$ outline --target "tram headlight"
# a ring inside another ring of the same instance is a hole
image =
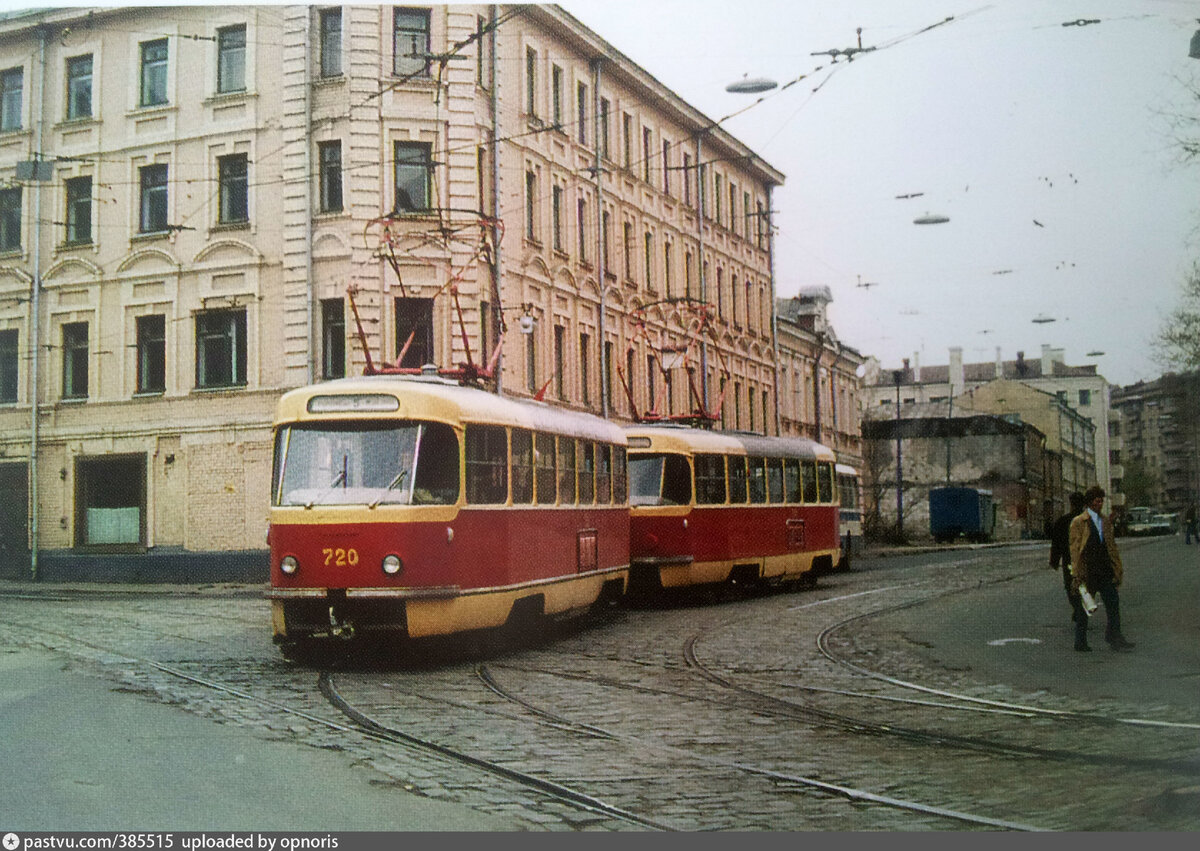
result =
[[[282,558],[280,562],[280,568],[283,573],[287,575],[293,575],[298,571],[299,567],[298,561],[294,556],[288,555]]]
[[[394,554],[390,554],[384,557],[382,564],[382,569],[385,574],[391,576],[399,575],[403,568],[403,563],[399,556]]]

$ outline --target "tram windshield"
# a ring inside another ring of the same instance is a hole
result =
[[[685,505],[691,501],[691,471],[686,457],[675,454],[630,454],[628,460],[630,491],[630,504],[634,506]]]
[[[459,451],[457,438],[451,426],[439,423],[399,421],[375,423],[304,423],[278,428],[276,436],[273,505],[290,506],[368,505],[371,509],[381,504],[402,505],[456,504],[459,493]]]

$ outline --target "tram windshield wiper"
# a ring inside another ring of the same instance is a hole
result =
[[[408,472],[407,469],[399,472],[388,485],[384,488],[384,492],[378,499],[373,502],[368,504],[368,509],[375,509],[382,502],[385,495],[397,487],[403,481]]]

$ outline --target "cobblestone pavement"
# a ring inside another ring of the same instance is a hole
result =
[[[970,550],[923,559],[868,560],[853,572],[823,577],[813,589],[748,597],[695,596],[660,607],[619,610],[604,620],[555,628],[552,639],[427,642],[406,646],[404,659],[339,660],[328,680],[345,701],[383,727],[559,784],[665,827],[688,830],[957,830],[1031,827],[1058,830],[1196,830],[1200,824],[1200,707],[1107,704],[983,681],[969,670],[934,666],[904,633],[904,617],[920,619],[925,601],[949,594],[968,594],[1044,570],[1044,546]],[[38,647],[64,654],[127,689],[242,728],[333,750],[392,779],[398,790],[470,805],[537,830],[629,830],[637,826],[612,814],[569,803],[449,756],[363,734],[317,690],[318,670],[285,662],[269,642],[269,610],[258,589],[238,587],[88,590],[0,586],[0,645]],[[1113,718],[1141,718],[1160,726],[1114,724]]]

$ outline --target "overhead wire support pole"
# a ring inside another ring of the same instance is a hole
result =
[[[597,323],[600,371],[600,388],[601,416],[607,420],[609,416],[611,385],[606,347],[606,273],[604,249],[603,173],[601,159],[600,116],[599,112],[602,56],[592,60],[593,139],[594,157],[592,169],[596,194],[597,281],[599,292],[599,314]]]
[[[35,582],[39,577],[39,507],[38,484],[39,400],[40,340],[41,245],[40,240],[42,224],[41,204],[42,198],[41,184],[45,175],[42,166],[42,149],[44,125],[47,28],[42,24],[39,29],[38,91],[37,96],[38,109],[36,142],[38,151],[34,161],[35,208],[33,234],[34,271],[30,304],[30,405],[31,409],[29,467],[29,522],[30,544],[30,578]]]

